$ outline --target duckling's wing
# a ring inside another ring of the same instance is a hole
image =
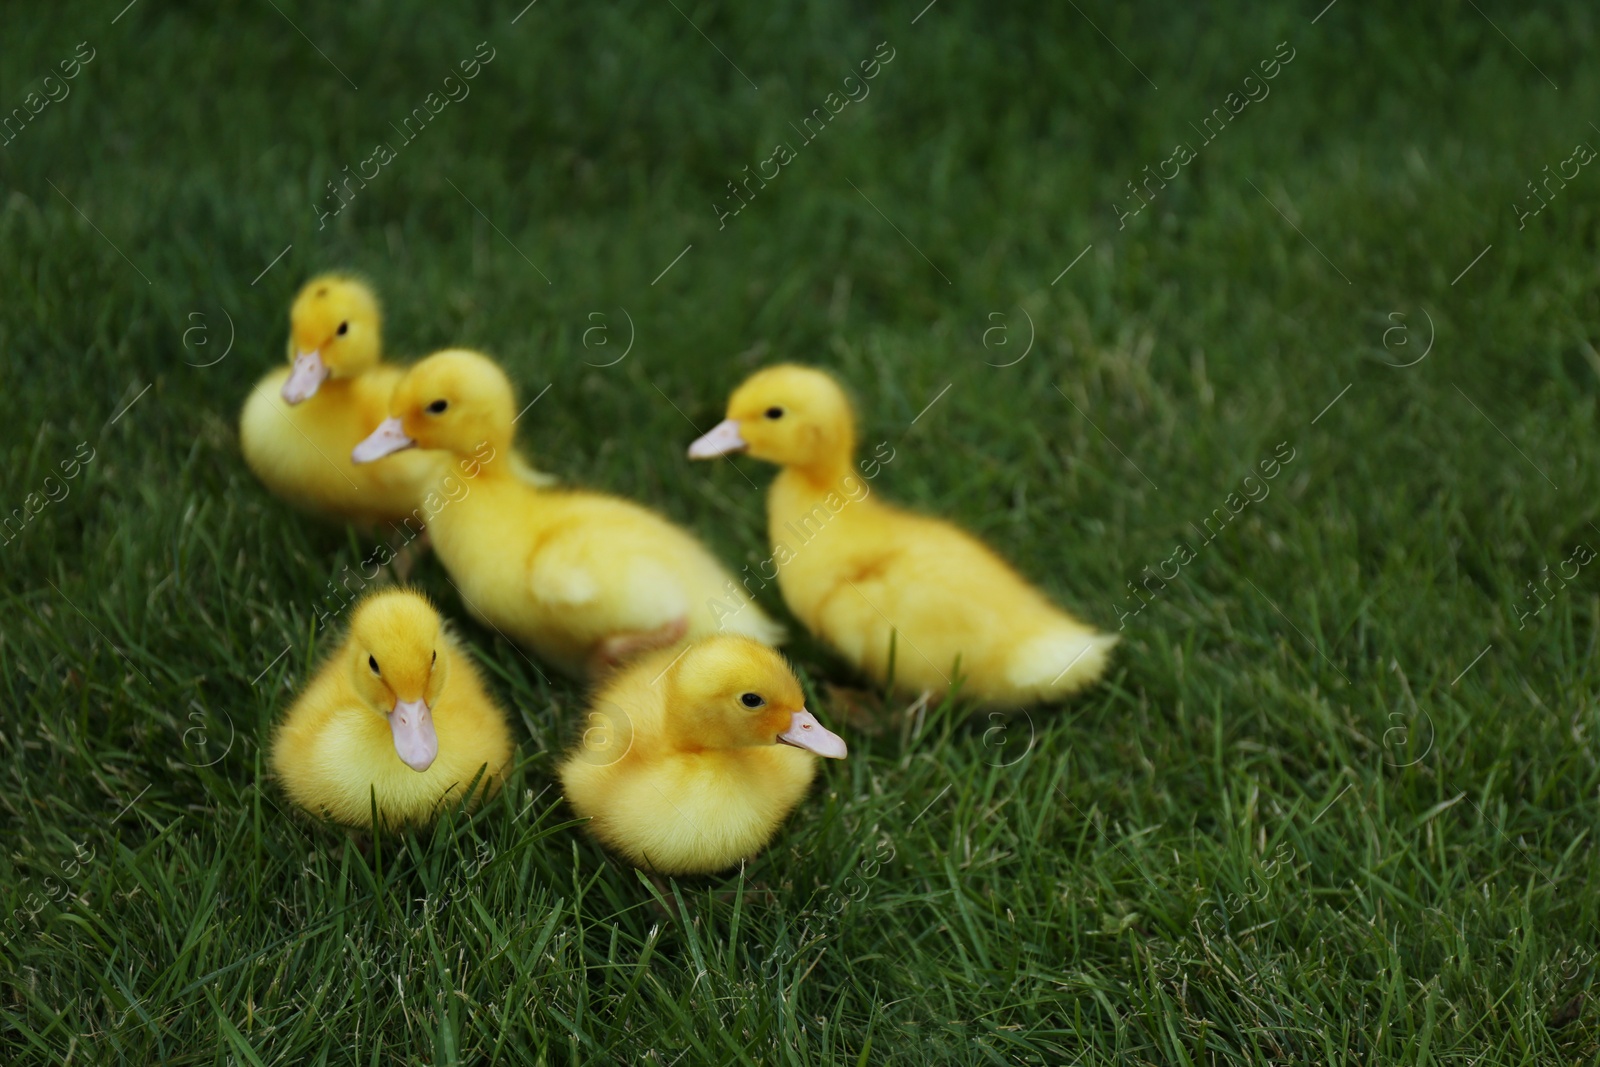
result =
[[[642,539],[632,542],[614,535],[603,539],[591,531],[585,536],[572,531],[549,540],[533,557],[530,568],[530,585],[534,596],[545,603],[568,608],[586,607],[595,609],[604,617],[602,629],[650,628],[683,616],[689,607],[683,577],[669,564],[651,554],[658,547]]]
[[[529,584],[533,596],[539,601],[555,605],[573,607],[590,604],[600,595],[601,585],[589,568],[560,542],[534,555],[530,565]]]

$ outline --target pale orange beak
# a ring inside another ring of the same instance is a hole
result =
[[[352,462],[358,464],[372,462],[398,451],[416,446],[416,441],[405,434],[400,418],[390,417],[382,422],[369,436],[356,445],[351,454]]]
[[[330,375],[330,369],[322,359],[318,350],[298,353],[293,362],[291,374],[282,387],[281,394],[284,400],[291,405],[298,404],[314,396],[321,384]]]
[[[749,446],[739,433],[739,421],[732,419],[725,419],[710,431],[694,441],[688,448],[688,457],[692,459],[712,458],[734,452],[745,450]]]
[[[790,728],[777,736],[777,742],[806,750],[827,758],[844,759],[847,755],[847,745],[842,738],[828,730],[806,709],[802,708],[792,716]]]
[[[438,755],[438,742],[429,706],[421,699],[414,701],[398,701],[388,716],[396,751],[403,762],[418,772],[426,771]]]

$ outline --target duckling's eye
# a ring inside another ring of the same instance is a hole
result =
[[[763,697],[753,692],[746,692],[740,696],[741,703],[746,707],[753,709],[764,706],[766,702]]]
[[[428,405],[426,410],[433,414],[442,414],[448,407],[448,402],[443,399],[438,399]]]
[[[338,335],[342,336],[348,333],[348,322],[342,322],[338,327],[336,331]]]
[[[767,409],[764,416],[769,419],[774,420],[781,418],[784,414],[784,410],[782,407],[774,406]]]
[[[437,659],[437,654],[435,649],[431,654],[432,657],[430,662],[431,664],[436,663]]]
[[[369,666],[375,675],[380,675],[380,669],[375,657],[369,654]]]

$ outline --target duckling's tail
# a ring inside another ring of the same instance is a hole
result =
[[[1105,670],[1111,650],[1119,640],[1117,636],[1100,634],[1079,625],[1055,628],[1025,641],[1015,649],[1009,664],[1008,679],[1025,698],[1046,699],[1067,696],[1095,682]]]
[[[537,469],[518,453],[512,452],[511,457],[512,470],[519,479],[531,485],[542,488],[557,484],[560,480],[557,476]]]
[[[742,635],[773,647],[783,644],[787,636],[784,627],[770,618],[752,601],[743,601],[737,611],[727,613],[717,620],[716,632]]]

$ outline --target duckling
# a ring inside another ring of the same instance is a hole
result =
[[[597,839],[637,866],[664,875],[714,873],[759,853],[809,788],[816,771],[816,757],[845,758],[848,746],[806,710],[801,686],[779,653],[747,637],[724,635],[700,640],[675,655],[671,650],[652,653],[611,677],[594,695],[584,737],[559,769],[566,797]]]
[[[371,288],[353,277],[329,274],[313,278],[297,295],[290,312],[289,366],[265,376],[244,404],[240,422],[241,447],[248,467],[271,492],[303,509],[339,520],[369,523],[401,519],[412,514],[428,489],[446,473],[440,457],[418,453],[358,469],[349,460],[350,449],[385,415],[388,399],[404,369],[380,363],[380,309]]]
[[[417,363],[394,389],[389,416],[351,454],[361,464],[412,447],[454,454],[464,472],[466,492],[429,522],[435,555],[450,573],[469,611],[570,674],[601,673],[640,653],[721,632],[739,633],[773,645],[784,633],[735,584],[732,577],[693,536],[646,508],[613,496],[567,489],[549,490],[529,482],[499,457],[512,451],[515,406],[512,387],[501,369],[484,355],[465,350],[445,350]]]
[[[990,706],[1009,707],[1064,697],[1098,679],[1116,642],[1058,608],[980,541],[949,523],[905,511],[875,499],[852,465],[856,436],[853,408],[839,384],[822,370],[783,364],[756,373],[732,394],[724,421],[689,446],[690,458],[706,458],[741,451],[783,467],[768,492],[768,521],[777,581],[790,610],[815,634],[880,683],[892,676],[898,688],[927,692],[950,686],[959,669],[967,692]]]
[[[438,613],[424,595],[392,588],[369,596],[354,609],[347,638],[309,683],[274,734],[269,762],[293,801],[306,810],[350,826],[371,828],[373,799],[384,824],[427,824],[443,804],[454,802],[482,770],[480,798],[497,789],[514,752],[504,713],[491,699],[467,653],[443,627]]]

